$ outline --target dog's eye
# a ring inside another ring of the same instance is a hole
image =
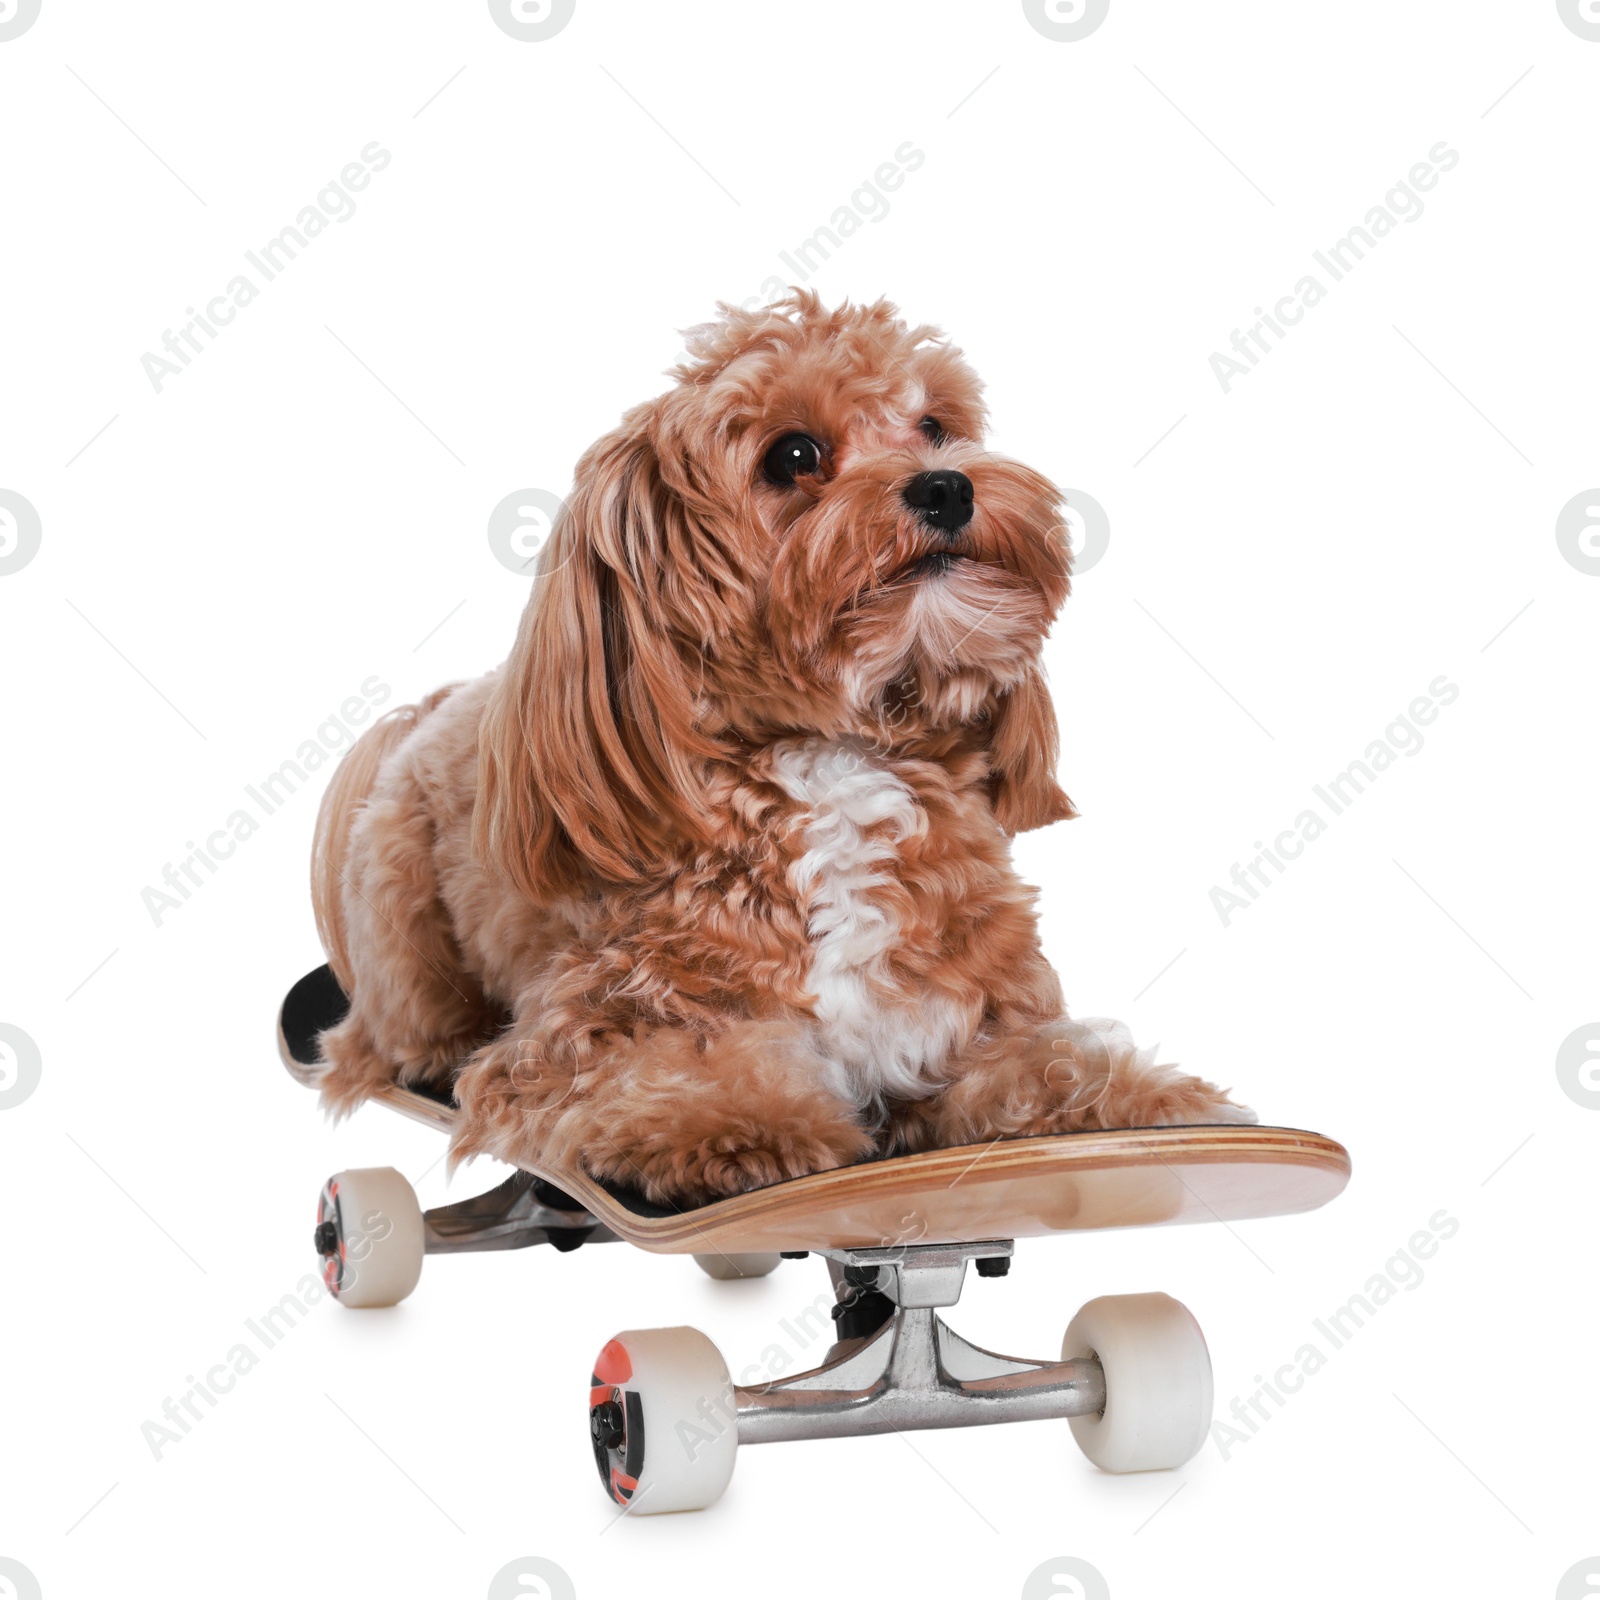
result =
[[[945,431],[939,420],[932,416],[926,416],[919,422],[919,429],[930,441],[939,445],[945,441]]]
[[[803,433],[791,433],[780,438],[770,447],[764,459],[763,470],[768,481],[781,486],[791,486],[797,478],[815,473],[821,464],[822,452],[817,442]]]

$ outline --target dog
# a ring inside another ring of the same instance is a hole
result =
[[[1010,837],[1075,815],[1055,776],[1059,735],[1040,660],[1046,634],[1069,592],[1070,554],[1059,491],[1035,470],[987,451],[981,385],[957,349],[886,302],[829,309],[799,289],[783,301],[692,329],[669,390],[636,408],[585,454],[545,547],[509,660],[484,678],[447,688],[374,724],[341,763],[319,811],[312,878],[319,931],[351,1009],[321,1040],[323,1103],[340,1114],[392,1082],[455,1098],[454,1161],[480,1153],[555,1173],[575,1167],[661,1203],[695,1202],[890,1153],[1084,1129],[1255,1120],[1214,1085],[1155,1062],[1119,1024],[1071,1021],[1039,943],[1033,891],[1012,870]]]

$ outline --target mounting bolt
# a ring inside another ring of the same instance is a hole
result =
[[[625,1440],[625,1419],[622,1406],[613,1400],[604,1402],[592,1408],[590,1415],[590,1426],[591,1438],[597,1447],[608,1450],[618,1448]]]
[[[1011,1261],[1009,1257],[987,1257],[977,1259],[976,1264],[978,1276],[984,1278],[997,1278],[1006,1276],[1009,1272]]]

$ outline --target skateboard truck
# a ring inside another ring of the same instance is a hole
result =
[[[973,1243],[826,1251],[830,1260],[854,1269],[855,1282],[875,1273],[874,1288],[893,1302],[893,1313],[874,1334],[836,1346],[832,1358],[812,1371],[759,1385],[734,1387],[739,1444],[1090,1415],[1105,1409],[1105,1381],[1096,1357],[1055,1362],[1015,1359],[984,1350],[958,1336],[935,1311],[958,1302],[968,1261],[1010,1258],[1011,1240]]]
[[[842,1303],[853,1297],[879,1298],[889,1308],[879,1327],[835,1345],[826,1361],[811,1371],[752,1385],[733,1385],[724,1357],[705,1335],[690,1327],[634,1330],[617,1335],[600,1351],[590,1381],[590,1436],[603,1484],[616,1502],[635,1514],[697,1509],[713,1504],[728,1486],[739,1446],[1065,1417],[1086,1456],[1107,1471],[1120,1472],[1178,1467],[1197,1452],[1210,1426],[1213,1395],[1209,1355],[1196,1321],[1182,1305],[1161,1293],[1112,1296],[1091,1301],[1070,1321],[1058,1361],[1021,1359],[982,1349],[959,1336],[937,1312],[958,1302],[969,1261],[1009,1261],[1011,1239],[891,1247],[823,1247]]]
[[[619,1237],[582,1205],[535,1174],[519,1170],[491,1191],[423,1212],[407,1179],[392,1168],[349,1169],[327,1180],[319,1202],[314,1242],[326,1285],[343,1305],[358,1308],[394,1305],[415,1287],[426,1255],[517,1249],[543,1243],[565,1253],[583,1244],[613,1241]]]
[[[425,1254],[438,1254],[517,1249],[547,1242],[563,1253],[584,1244],[614,1241],[618,1237],[572,1198],[531,1173],[520,1170],[491,1191],[423,1213]]]

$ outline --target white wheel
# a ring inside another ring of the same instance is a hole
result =
[[[1087,1303],[1071,1321],[1062,1344],[1062,1360],[1097,1356],[1105,1375],[1106,1403],[1103,1413],[1069,1419],[1076,1441],[1086,1456],[1105,1471],[1117,1473],[1174,1468],[1189,1460],[1202,1445],[1212,1422],[1213,1382],[1207,1346],[1196,1320],[1182,1304],[1163,1293],[1100,1297]]]
[[[414,1191],[405,1177],[393,1168],[351,1169],[329,1178],[319,1198],[315,1245],[322,1262],[323,1282],[344,1306],[360,1308],[391,1306],[408,1297],[418,1282],[424,1257],[424,1222]]]
[[[595,1362],[590,1391],[590,1435],[601,1480],[612,1499],[636,1515],[706,1508],[723,1495],[733,1471],[738,1439],[735,1395],[726,1364],[717,1348],[701,1331],[688,1327],[625,1331],[607,1343]]]
[[[708,1276],[721,1281],[728,1281],[766,1276],[778,1267],[781,1257],[778,1253],[741,1253],[717,1254],[696,1254],[693,1259]]]

